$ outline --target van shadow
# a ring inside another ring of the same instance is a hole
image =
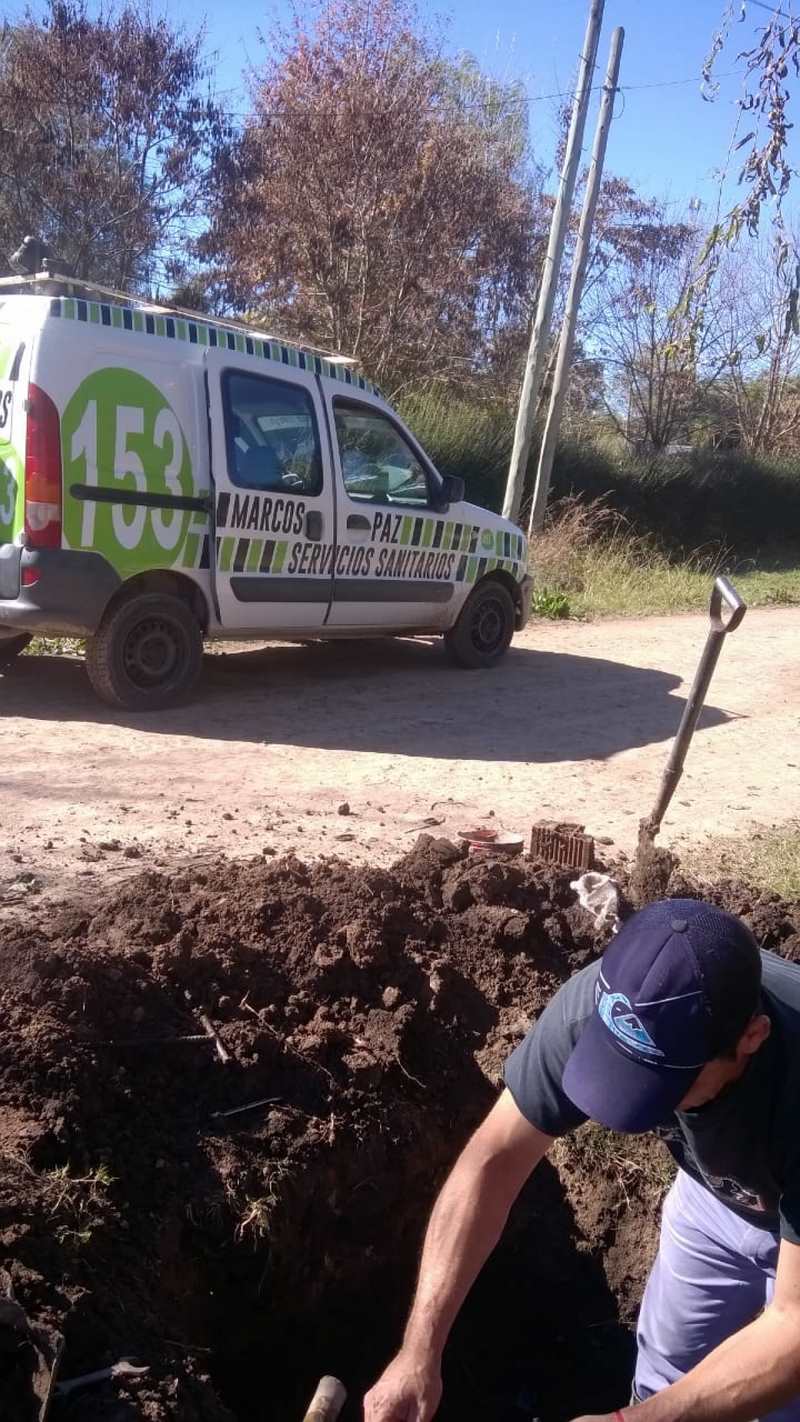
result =
[[[156,713],[113,712],[95,698],[80,660],[52,657],[23,656],[0,682],[0,715],[25,719],[128,727],[156,735],[358,752],[375,752],[432,758],[533,763],[606,759],[624,750],[665,741],[675,734],[686,700],[674,694],[682,679],[671,673],[602,658],[517,647],[492,671],[466,672],[450,666],[436,640],[386,639],[347,643],[275,644],[268,647],[207,655],[201,681],[190,704]],[[706,706],[698,723],[703,729],[722,725],[732,717],[720,708]]]

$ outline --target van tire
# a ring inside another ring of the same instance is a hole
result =
[[[188,604],[179,597],[160,593],[142,593],[119,602],[106,613],[96,633],[87,640],[86,667],[92,687],[100,698],[114,708],[140,711],[161,709],[185,698],[197,683],[202,664],[203,638],[200,624]]]
[[[31,634],[15,634],[11,636],[0,635],[0,671],[6,669],[29,644],[31,640]]]
[[[494,666],[506,653],[513,637],[516,617],[513,599],[506,587],[497,580],[487,579],[472,592],[464,605],[453,628],[445,634],[445,646],[450,657],[457,665],[467,669],[485,669]]]

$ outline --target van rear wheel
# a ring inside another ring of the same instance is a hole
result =
[[[197,682],[202,664],[203,637],[199,623],[186,603],[176,596],[144,593],[120,602],[105,615],[97,632],[87,641],[86,664],[89,679],[97,695],[112,707],[133,710],[155,710],[175,703],[186,697]]]
[[[474,590],[467,600],[453,628],[445,634],[445,644],[449,655],[456,664],[467,669],[489,668],[501,659],[511,643],[515,626],[515,611],[513,599],[505,586],[497,580],[488,579]]]
[[[6,669],[28,645],[31,640],[30,634],[15,634],[10,636],[0,635],[0,671]]]

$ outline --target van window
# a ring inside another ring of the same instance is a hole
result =
[[[388,418],[368,406],[337,400],[334,405],[336,429],[344,487],[348,495],[354,500],[423,507],[429,505],[429,489],[426,471],[412,448]]]
[[[318,494],[322,487],[322,463],[318,429],[311,397],[305,389],[282,381],[230,369],[223,376],[223,389],[229,476],[234,485],[255,490],[308,495]]]

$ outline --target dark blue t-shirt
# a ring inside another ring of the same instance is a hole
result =
[[[742,1077],[705,1107],[677,1113],[655,1132],[665,1143],[680,1167],[711,1191],[725,1205],[752,1224],[773,1231],[800,1245],[800,966],[763,951],[762,1004],[772,1023],[771,1034],[753,1057]],[[560,1137],[588,1119],[567,1097],[562,1086],[563,1069],[584,1025],[594,1011],[595,985],[599,969],[597,961],[575,975],[562,986],[505,1064],[504,1080],[523,1116],[546,1134]]]

